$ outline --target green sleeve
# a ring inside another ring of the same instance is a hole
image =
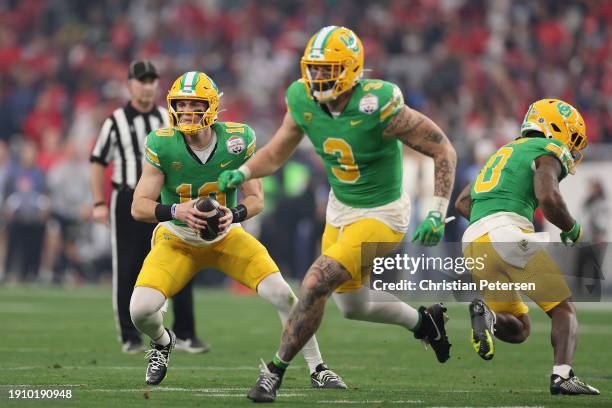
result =
[[[144,151],[145,149],[145,157],[147,161],[158,169],[163,171],[160,160],[158,154],[157,140],[156,131],[151,131],[147,136],[145,140]]]
[[[382,81],[383,85],[380,91],[381,106],[379,110],[379,119],[383,130],[387,126],[395,115],[403,108],[404,104],[403,94],[397,85],[386,81]]]
[[[559,181],[566,177],[569,173],[569,169],[573,164],[573,158],[567,146],[560,141],[555,139],[542,139],[547,141],[543,142],[540,147],[542,155],[551,155],[559,160],[562,168],[562,172],[559,178]]]
[[[245,145],[246,145],[243,156],[243,162],[248,160],[254,153],[256,148],[256,136],[254,130],[249,126],[245,124]]]
[[[286,98],[287,110],[297,125],[304,131],[305,122],[304,121],[303,109],[301,106],[303,103],[302,99],[306,97],[305,85],[301,80],[297,80],[292,83],[287,90],[286,94]]]

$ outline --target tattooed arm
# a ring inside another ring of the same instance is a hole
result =
[[[455,207],[460,214],[468,220],[470,219],[472,199],[471,198],[471,183],[468,183],[457,198],[455,202]]]
[[[443,131],[428,117],[404,105],[402,110],[395,115],[384,131],[383,136],[396,138],[409,147],[434,159],[435,175],[434,196],[442,197],[448,200],[451,195],[454,183],[456,162],[456,152]]]

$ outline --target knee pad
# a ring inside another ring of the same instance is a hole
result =
[[[133,322],[141,320],[157,312],[162,309],[166,301],[165,296],[158,290],[146,287],[135,287],[130,302],[130,315]]]
[[[349,292],[335,293],[332,295],[343,316],[349,319],[358,319],[366,314],[369,307],[369,304],[366,292],[367,288],[362,288],[358,290]]]
[[[280,273],[275,273],[270,275],[260,282],[257,288],[257,293],[263,298],[267,300],[274,305],[277,309],[288,312],[295,304],[298,300],[288,283],[283,279]]]

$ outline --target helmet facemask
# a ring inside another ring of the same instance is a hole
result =
[[[193,99],[177,97],[169,100],[169,108],[168,108],[171,120],[171,126],[175,127],[183,133],[190,136],[195,134],[199,131],[212,125],[216,119],[216,112],[213,112],[211,108],[211,103],[205,99]],[[203,110],[181,110],[177,107],[178,101],[193,100],[203,102],[205,106]],[[189,121],[181,120],[187,117],[191,117]]]
[[[303,58],[301,64],[302,75],[308,91],[317,101],[324,102],[336,99],[341,94],[351,89],[356,80],[350,80],[347,74],[348,66],[353,65],[351,61],[337,62],[307,60]]]

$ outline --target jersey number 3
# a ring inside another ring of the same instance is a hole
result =
[[[485,166],[478,175],[474,188],[475,193],[483,193],[488,192],[495,188],[500,181],[501,173],[513,151],[513,147],[503,147],[497,151],[497,153],[490,157]]]
[[[323,144],[323,149],[325,153],[336,157],[338,164],[337,166],[332,166],[332,171],[336,178],[342,182],[351,184],[356,182],[361,176],[359,168],[355,161],[351,146],[344,139],[332,138],[328,138]]]

